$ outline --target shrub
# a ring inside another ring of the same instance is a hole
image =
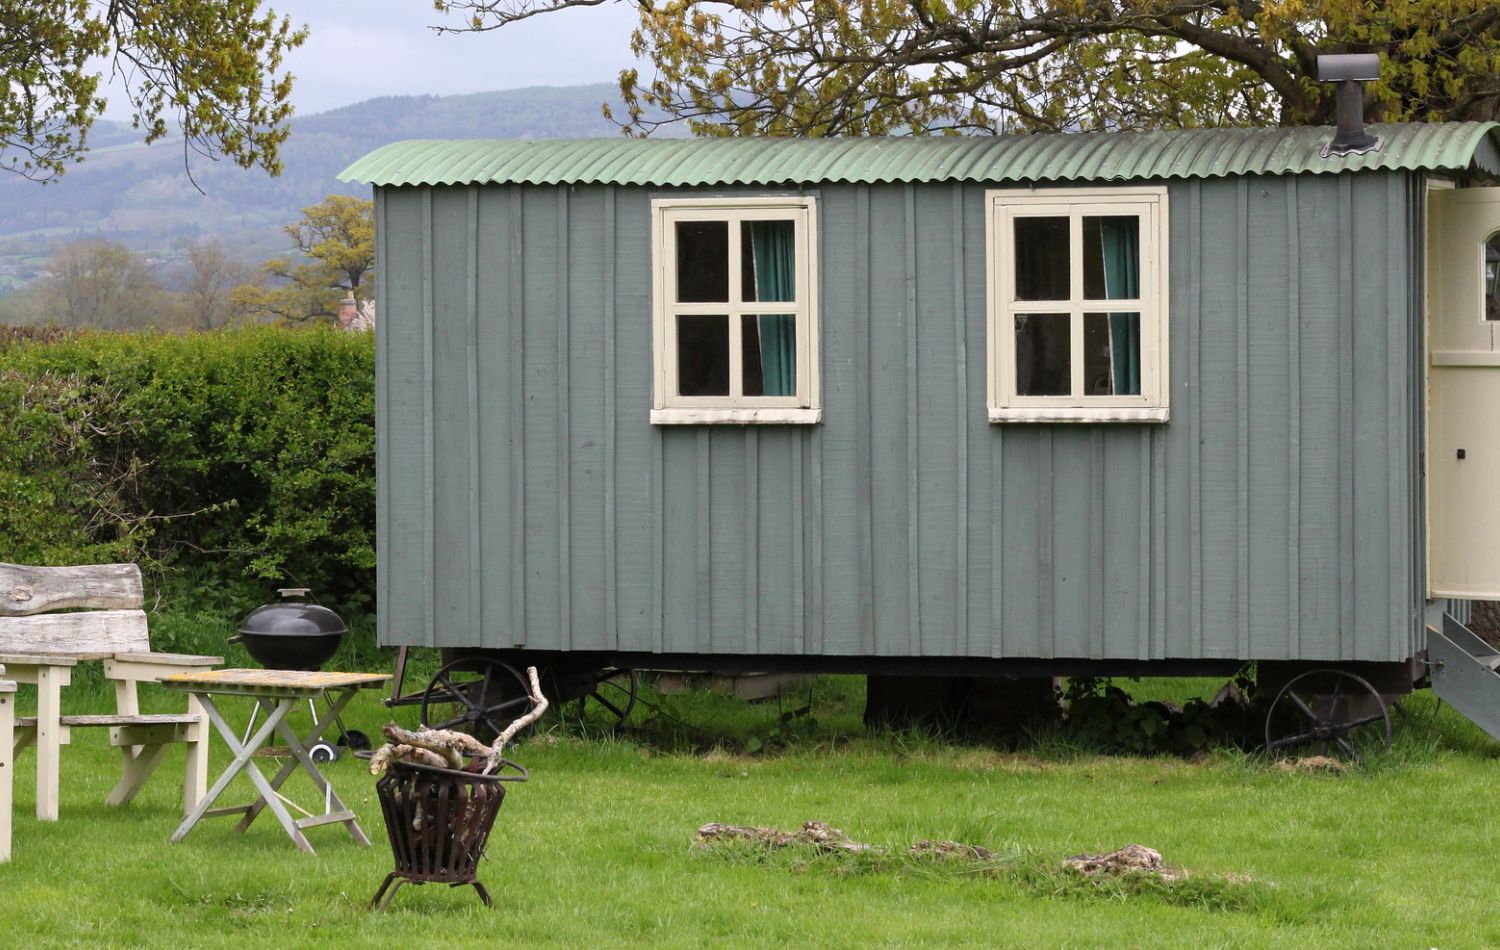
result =
[[[4,559],[30,563],[75,563],[135,559],[156,579],[161,595],[213,600],[229,611],[249,609],[276,586],[307,586],[335,609],[367,613],[374,598],[374,382],[373,335],[262,327],[180,336],[145,333],[79,333],[42,341],[0,337],[0,548]]]

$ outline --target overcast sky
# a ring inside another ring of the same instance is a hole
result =
[[[288,57],[288,67],[296,78],[293,96],[298,115],[308,115],[382,95],[455,94],[542,85],[572,85],[615,81],[620,70],[633,64],[627,38],[637,18],[632,5],[615,3],[541,16],[489,33],[438,36],[428,27],[454,18],[435,13],[430,0],[269,0],[269,7],[310,28],[308,41]],[[121,102],[111,102],[108,117],[126,119],[129,114]]]

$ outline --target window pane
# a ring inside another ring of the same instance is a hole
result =
[[[744,394],[748,396],[796,396],[796,315],[742,315],[742,350]]]
[[[1082,223],[1085,298],[1093,300],[1116,299],[1138,299],[1140,295],[1139,274],[1139,217],[1134,215],[1120,216],[1083,216]]]
[[[1071,322],[1069,313],[1043,313],[1039,314],[1018,314],[1015,318],[1017,395],[1068,395],[1071,391],[1070,350]]]
[[[1067,300],[1070,296],[1069,220],[1065,217],[1024,217],[1014,219],[1015,267],[1015,293],[1018,300]]]
[[[677,300],[681,302],[728,302],[728,223],[723,221],[690,221],[676,223],[677,269]]]
[[[729,321],[727,315],[681,315],[677,318],[678,368],[678,387],[680,396],[729,396]]]
[[[742,301],[789,302],[795,299],[796,254],[794,222],[789,220],[747,221],[741,223]]]
[[[1489,238],[1485,245],[1484,297],[1484,320],[1492,322],[1500,322],[1500,232]]]
[[[1086,395],[1139,395],[1141,367],[1140,338],[1140,315],[1137,311],[1116,313],[1084,313],[1084,382]]]

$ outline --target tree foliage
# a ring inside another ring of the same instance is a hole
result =
[[[244,314],[234,304],[233,293],[235,289],[254,280],[252,268],[232,258],[219,240],[192,242],[187,249],[187,271],[182,280],[182,301],[186,314],[185,325],[194,329],[205,330],[221,327],[237,322]]]
[[[272,289],[249,286],[238,288],[233,297],[240,308],[270,313],[289,323],[304,323],[336,316],[339,299],[350,295],[363,302],[369,299],[374,266],[374,238],[373,201],[345,195],[328,195],[323,202],[302,209],[302,219],[284,228],[301,255],[300,259],[274,258],[264,264],[267,273],[286,282]]]
[[[652,109],[708,135],[766,134],[809,135],[1140,128],[1227,125],[1331,123],[1334,115],[1333,88],[1315,81],[1318,53],[1374,52],[1383,56],[1381,78],[1367,93],[1385,121],[1500,118],[1500,5],[1493,0],[865,0],[636,0],[641,16],[631,46],[656,69],[649,81],[633,69],[621,73],[625,131],[644,135],[657,126]],[[597,5],[604,0],[438,0],[437,9],[460,16],[446,31],[484,31],[565,8]]]
[[[275,175],[280,169],[278,150],[289,132],[291,76],[281,70],[284,54],[302,43],[307,33],[254,0],[0,0],[0,167],[43,182],[55,178],[86,152],[88,131],[107,103],[99,91],[104,67],[123,82],[135,125],[150,143],[164,138],[174,123],[187,148],[212,158],[223,156],[246,168],[257,164]]]
[[[313,586],[326,601],[366,610],[374,592],[374,348],[371,334],[343,334],[329,328],[252,327],[194,334],[71,332],[51,342],[10,342],[0,335],[0,548],[10,560],[26,563],[140,562],[153,574],[204,581],[193,599],[237,597],[240,616],[276,586]]]
[[[40,285],[39,301],[45,320],[62,326],[113,329],[152,325],[158,322],[165,300],[163,286],[146,262],[137,254],[118,242],[99,240],[83,240],[63,246],[50,262],[51,276]]]

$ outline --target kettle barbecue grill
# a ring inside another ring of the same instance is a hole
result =
[[[260,606],[250,613],[241,624],[238,633],[228,639],[228,643],[243,643],[251,658],[266,668],[302,671],[318,671],[334,656],[348,628],[334,610],[306,601],[311,590],[307,588],[278,588],[280,601]],[[369,738],[359,731],[345,729],[341,718],[335,717],[339,730],[338,745],[359,749],[370,748]],[[308,750],[315,761],[328,762],[338,758],[338,748],[326,742],[318,742]],[[315,725],[320,720],[315,702],[310,697],[308,704]],[[252,713],[246,736],[254,726],[256,713]]]

